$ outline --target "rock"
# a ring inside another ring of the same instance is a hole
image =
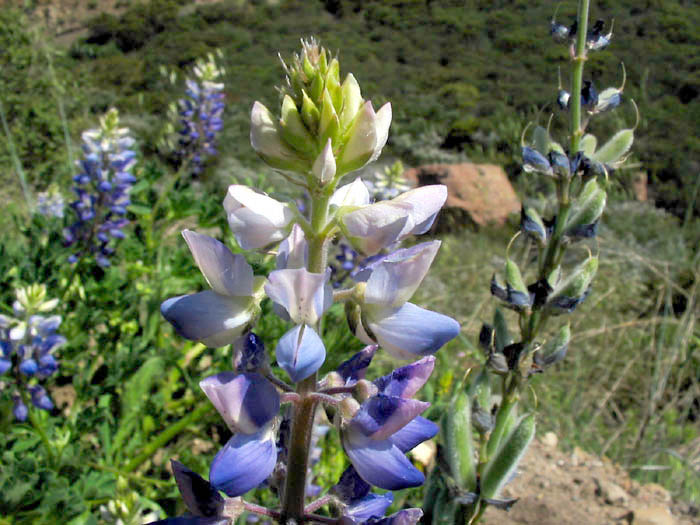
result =
[[[629,500],[629,496],[622,487],[608,480],[600,480],[596,479],[595,481],[598,488],[597,493],[608,504],[619,506],[626,506]]]
[[[544,434],[541,439],[542,444],[546,447],[553,449],[557,447],[558,443],[558,438],[555,433],[550,431]]]
[[[637,201],[644,202],[648,200],[648,196],[647,181],[648,177],[646,172],[638,172],[633,175],[632,180],[632,188],[634,196]]]
[[[484,164],[463,163],[459,164],[438,164],[426,165],[407,170],[403,175],[406,179],[418,186],[434,184],[445,184],[448,188],[447,209],[453,208],[464,211],[474,223],[480,226],[489,224],[502,225],[511,214],[520,212],[521,205],[503,169],[499,166],[491,164]]]
[[[633,516],[632,525],[675,525],[675,521],[671,513],[667,507],[663,505],[654,506],[633,510]]]
[[[584,465],[590,457],[587,453],[580,448],[581,447],[575,446],[571,456],[571,462],[572,466],[576,467],[577,466]]]

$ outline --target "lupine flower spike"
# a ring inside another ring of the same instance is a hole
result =
[[[53,410],[54,405],[49,394],[41,384],[58,370],[59,364],[56,358],[56,350],[66,343],[66,338],[57,333],[62,318],[58,315],[48,316],[42,315],[54,309],[59,302],[55,299],[46,299],[46,286],[40,285],[33,285],[28,287],[18,289],[16,293],[17,298],[13,305],[14,317],[0,315],[0,383],[4,383],[4,390],[10,392],[14,404],[13,413],[16,420],[25,421],[28,416],[27,399],[37,408],[47,411]]]
[[[341,84],[338,61],[311,39],[284,69],[287,75],[279,118],[257,101],[251,112],[251,144],[265,162],[308,190],[311,214],[307,220],[293,201],[282,202],[242,185],[230,185],[223,205],[234,237],[243,250],[277,251],[275,268],[266,276],[256,276],[242,253],[234,255],[219,241],[187,230],[182,233],[211,290],[169,299],[162,304],[162,313],[181,336],[212,346],[234,345],[233,371],[216,373],[199,384],[233,434],[212,460],[208,481],[174,463],[174,469],[180,490],[193,518],[177,518],[160,523],[231,523],[236,509],[243,508],[285,522],[315,521],[312,511],[331,501],[338,523],[416,524],[422,514],[419,509],[405,509],[385,518],[394,496],[371,494],[371,485],[393,491],[420,485],[425,477],[404,454],[419,444],[435,436],[438,426],[421,415],[430,405],[411,398],[429,377],[436,361],[432,355],[460,332],[457,321],[408,302],[422,281],[441,244],[435,240],[402,250],[398,244],[410,236],[427,232],[446,198],[445,186],[435,185],[395,194],[391,200],[372,203],[367,187],[359,178],[340,186],[342,176],[376,159],[387,140],[392,110],[388,104],[375,112],[371,103],[362,99],[358,82],[349,74]],[[312,468],[329,425],[313,425],[322,404],[338,430],[351,465],[333,491],[306,505],[306,498],[324,491],[313,482]],[[326,375],[322,374],[327,355],[338,350],[324,342],[323,319],[335,300],[346,301],[349,324],[356,336],[370,345]],[[272,309],[288,326],[275,345],[276,363],[291,384],[274,374],[259,336],[250,331],[255,324],[264,295],[272,301]],[[333,290],[327,252],[335,237],[348,248],[342,262],[349,273],[352,249],[372,258],[351,274],[354,282],[350,288]],[[381,348],[399,359],[420,359],[373,382],[365,379],[373,356]],[[239,499],[262,484],[283,495],[280,510],[263,509]]]
[[[70,204],[78,219],[63,231],[66,246],[75,246],[76,252],[68,259],[72,262],[76,262],[84,256],[93,255],[98,265],[105,267],[110,265],[110,256],[115,252],[114,243],[125,236],[123,229],[129,222],[125,217],[127,208],[130,203],[129,192],[136,179],[132,173],[135,162],[134,141],[129,135],[129,129],[119,127],[119,117],[116,109],[111,109],[100,121],[100,127],[83,132],[83,145],[84,159],[78,162],[81,172],[73,179],[76,185],[73,189],[78,198]]]

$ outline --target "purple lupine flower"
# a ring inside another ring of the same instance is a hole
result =
[[[235,434],[215,457],[210,468],[210,480],[212,485],[232,497],[238,496],[254,488],[264,481],[273,472],[277,459],[277,450],[274,429],[274,420],[279,412],[280,398],[274,386],[266,379],[258,374],[235,374],[231,372],[224,372],[200,381],[200,386],[230,428]]]
[[[355,468],[351,465],[342,474],[339,481],[331,490],[345,506],[342,511],[342,515],[345,522],[356,524],[362,523],[371,518],[380,518],[384,516],[386,511],[393,502],[393,494],[389,492],[382,494],[371,493],[371,486],[360,477]]]
[[[54,185],[48,190],[37,194],[36,212],[48,218],[63,218],[64,214],[65,202],[63,197],[58,189]]]
[[[213,56],[210,56],[207,62],[199,62],[194,69],[194,79],[186,79],[185,98],[178,100],[180,122],[182,127],[179,131],[179,146],[177,152],[181,158],[190,157],[192,161],[192,171],[196,174],[201,172],[203,165],[208,158],[217,155],[217,137],[223,128],[223,122],[222,118],[225,105],[224,83],[215,82],[224,72],[215,65]]]
[[[401,368],[375,382],[379,392],[360,405],[350,420],[346,422],[341,432],[343,446],[359,476],[368,483],[389,490],[397,490],[422,484],[424,480],[423,474],[414,467],[404,454],[421,442],[431,438],[437,433],[437,426],[430,421],[419,416],[430,404],[409,399],[427,380],[434,366],[434,357],[430,356]]]
[[[73,178],[76,185],[73,189],[77,199],[70,204],[76,215],[76,221],[63,230],[65,246],[76,246],[77,252],[71,255],[69,262],[77,262],[82,256],[92,254],[99,266],[106,267],[110,265],[110,258],[114,251],[113,245],[115,241],[125,237],[123,229],[129,222],[124,216],[130,203],[129,192],[136,179],[131,172],[135,163],[134,140],[130,137],[128,128],[119,128],[119,119],[116,109],[111,109],[101,120],[100,128],[89,130],[82,133],[84,158],[77,163],[81,172]]]

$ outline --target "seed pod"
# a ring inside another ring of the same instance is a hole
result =
[[[564,358],[568,349],[571,336],[570,324],[566,324],[540,349],[534,353],[533,358],[534,364],[543,369],[556,363]]]
[[[533,414],[524,417],[506,439],[486,468],[481,484],[481,497],[491,499],[497,496],[500,491],[510,479],[532,440],[535,433],[535,419]]]
[[[595,236],[597,229],[597,222],[600,218],[605,208],[607,195],[605,191],[599,187],[594,178],[586,183],[577,202],[575,203],[573,211],[567,222],[565,234],[571,237],[591,237]]]
[[[502,352],[504,348],[513,342],[512,336],[510,335],[505,317],[500,309],[496,309],[494,316],[495,342],[495,347],[498,352]]]
[[[446,455],[452,476],[460,488],[473,492],[476,488],[476,471],[474,457],[474,447],[471,424],[471,408],[469,398],[464,390],[460,388],[452,400],[448,411],[446,415],[445,436]]]
[[[586,157],[591,157],[594,153],[597,146],[597,140],[595,136],[591,134],[585,134],[582,138],[579,144],[579,151],[582,151]]]
[[[612,165],[618,162],[630,149],[634,141],[634,129],[623,129],[615,134],[612,138],[593,154],[592,159],[601,163]]]

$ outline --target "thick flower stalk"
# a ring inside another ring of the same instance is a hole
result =
[[[482,369],[474,369],[455,389],[450,405],[443,418],[445,467],[432,472],[425,498],[427,523],[445,520],[446,515],[454,522],[477,523],[488,505],[507,510],[518,500],[503,498],[501,492],[513,475],[535,432],[534,414],[518,414],[518,402],[530,378],[564,359],[571,339],[570,325],[566,321],[548,334],[544,331],[548,321],[574,312],[590,295],[599,260],[585,243],[596,236],[607,198],[605,187],[609,175],[624,162],[633,141],[633,129],[623,129],[598,149],[596,137],[586,130],[595,115],[612,110],[620,104],[625,78],[619,88],[612,87],[598,93],[592,81],[583,79],[583,66],[590,53],[607,47],[612,37],[612,29],[605,33],[603,20],[588,29],[589,0],[580,0],[577,21],[568,27],[552,20],[551,35],[555,41],[569,46],[573,65],[570,91],[563,90],[560,76],[557,103],[570,119],[570,133],[564,146],[551,137],[548,128],[536,125],[526,142],[527,130],[523,133],[522,156],[524,173],[554,178],[557,192],[556,214],[544,217],[537,209],[523,206],[520,229],[508,246],[502,272],[495,273],[490,284],[491,292],[505,308],[516,312],[520,329],[519,337],[510,334],[504,313],[497,309],[493,324],[484,324],[479,337],[484,359]],[[537,255],[530,266],[518,263],[509,253],[516,240],[530,244]]]
[[[55,353],[67,340],[57,332],[61,322],[61,317],[56,315],[50,316],[43,315],[54,309],[58,303],[58,299],[47,299],[45,285],[33,285],[16,291],[16,299],[12,306],[14,313],[13,317],[0,315],[0,383],[4,383],[2,390],[12,396],[13,404],[13,415],[17,421],[26,421],[29,414],[29,404],[46,411],[52,411],[54,405],[48,393],[41,383],[57,371],[59,366]]]
[[[404,454],[437,433],[437,425],[421,416],[430,404],[412,398],[432,372],[435,352],[460,332],[455,320],[408,302],[422,281],[440,246],[438,240],[402,250],[397,244],[412,235],[428,231],[447,195],[443,185],[412,190],[383,202],[372,203],[366,185],[358,178],[341,186],[341,177],[377,158],[387,140],[392,108],[387,104],[375,113],[371,103],[362,99],[358,82],[349,74],[341,84],[338,61],[313,41],[303,42],[302,52],[286,66],[287,80],[279,119],[257,101],[251,111],[251,144],[265,161],[308,192],[310,216],[307,220],[293,201],[281,202],[243,185],[230,185],[223,204],[233,236],[243,250],[277,250],[276,269],[265,276],[255,274],[242,255],[234,255],[221,242],[187,230],[183,234],[211,290],[165,300],[161,312],[182,336],[212,346],[234,345],[234,370],[205,377],[199,384],[233,434],[211,463],[208,481],[174,463],[179,488],[193,517],[166,520],[161,523],[231,523],[244,511],[257,513],[284,523],[321,520],[330,523],[417,523],[423,512],[408,508],[385,518],[392,496],[371,494],[371,486],[393,491],[421,485],[425,477]],[[350,329],[368,346],[333,371],[320,376],[328,354],[339,351],[325,343],[321,320],[334,302],[345,302]],[[330,425],[336,427],[351,466],[330,492],[312,483],[312,468],[322,436]],[[327,252],[335,239],[375,258],[354,275],[351,288],[333,290]],[[274,312],[289,326],[273,347],[278,370],[274,371],[259,337],[252,332],[264,298],[271,300]],[[364,379],[374,354],[382,348],[395,358],[415,361],[373,381]],[[263,508],[241,499],[245,494],[264,483],[281,496],[279,508]],[[311,503],[306,498],[321,494]],[[315,512],[325,508],[323,517]]]
[[[63,231],[66,246],[74,246],[76,251],[68,260],[75,262],[86,256],[92,255],[99,266],[106,267],[110,265],[110,257],[115,251],[114,242],[125,237],[123,229],[129,222],[125,217],[127,209],[130,203],[129,192],[136,179],[132,173],[135,162],[134,139],[130,137],[128,128],[119,128],[119,117],[116,109],[111,109],[100,121],[100,127],[86,131],[82,134],[84,158],[77,165],[82,171],[72,179],[76,184],[73,189],[78,199],[70,204],[76,215],[76,221]]]
[[[216,64],[214,56],[210,54],[206,60],[199,61],[193,69],[193,78],[186,78],[185,97],[178,101],[178,112],[181,127],[178,131],[179,137],[177,153],[181,159],[191,159],[193,173],[199,173],[207,159],[217,154],[217,138],[223,128],[223,115],[225,104],[224,84],[218,81],[224,74],[224,70]]]

